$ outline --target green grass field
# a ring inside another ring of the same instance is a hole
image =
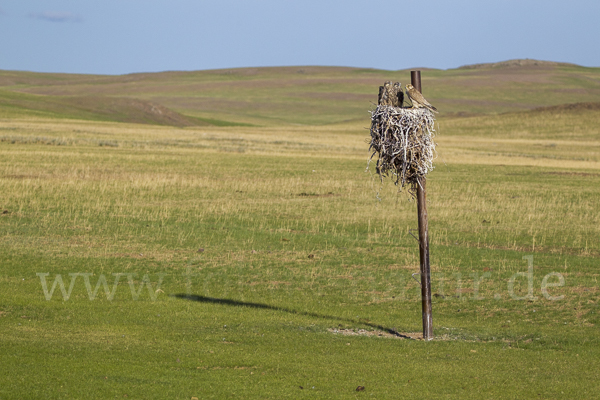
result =
[[[547,95],[556,89],[543,80],[521,99],[511,98],[511,90],[529,79],[542,79],[540,71],[489,68],[423,72],[425,91],[447,106],[438,121],[438,160],[428,180],[435,341],[418,340],[421,329],[420,288],[410,275],[419,271],[416,204],[407,194],[367,171],[369,102],[387,74],[408,82],[407,73],[365,70],[290,68],[100,77],[0,72],[0,111],[0,398],[195,398],[474,398],[595,398],[600,391],[599,309],[600,207],[600,113],[596,106],[560,107],[530,111],[524,109],[598,99],[600,71],[568,65],[542,69],[572,87],[564,102]],[[494,114],[485,82],[502,87],[503,103]],[[124,97],[136,95],[139,107],[120,100],[106,112],[107,97]],[[162,106],[169,119],[146,119],[153,104]],[[73,107],[84,94],[95,92],[105,100],[85,102],[80,110]],[[226,92],[223,88],[243,81],[241,93]],[[480,83],[462,87],[460,81],[480,76]],[[199,87],[215,90],[191,100]],[[271,105],[266,99],[274,87],[276,94]],[[145,88],[135,92],[128,87],[136,83]]]

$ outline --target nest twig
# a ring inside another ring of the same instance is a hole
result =
[[[377,153],[376,172],[382,178],[391,176],[395,184],[400,186],[400,190],[410,184],[409,192],[415,193],[419,178],[424,177],[434,168],[433,161],[436,157],[434,137],[435,133],[434,125],[435,121],[434,113],[425,108],[402,108],[383,105],[379,105],[376,109],[372,111],[370,135],[371,133],[370,149],[372,153],[369,159],[369,164]]]

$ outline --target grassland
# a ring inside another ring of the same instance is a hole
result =
[[[409,80],[409,71],[386,71],[371,69],[331,67],[283,67],[279,68],[253,68],[108,76],[30,73],[0,70],[0,116],[17,112],[52,117],[124,122],[148,122],[166,125],[225,125],[246,124],[263,126],[318,125],[363,121],[369,116],[366,112],[377,100],[377,88],[385,80],[401,81],[405,85]],[[520,66],[486,66],[448,70],[427,70],[423,75],[424,94],[442,110],[441,116],[494,114],[569,103],[597,102],[600,97],[600,69],[549,63],[526,63]],[[170,111],[158,113],[153,110],[158,104]]]
[[[458,106],[439,118],[438,165],[428,179],[434,306],[434,342],[389,336],[391,331],[414,337],[421,330],[419,287],[410,275],[418,270],[418,248],[411,234],[416,228],[416,205],[409,197],[366,171],[368,108],[363,102],[386,72],[353,69],[359,83],[338,83],[350,100],[343,106],[310,100],[295,109],[282,93],[302,91],[300,83],[280,88],[291,72],[303,77],[311,72],[307,67],[303,73],[281,69],[165,73],[182,84],[171,93],[181,93],[209,78],[223,83],[256,81],[256,104],[273,90],[264,86],[268,76],[280,90],[278,111],[264,105],[212,113],[200,107],[188,109],[186,96],[166,102],[145,93],[140,100],[165,107],[182,117],[260,126],[218,126],[207,121],[171,126],[163,121],[115,122],[91,112],[84,117],[69,107],[48,109],[34,102],[19,109],[0,105],[0,398],[397,398],[594,398],[599,391],[598,262],[600,255],[600,113],[592,106],[485,114],[475,106]],[[104,96],[117,96],[126,77],[55,76],[56,84],[48,85],[48,76],[5,72],[2,96],[40,96],[56,106],[51,96],[80,96],[93,88]],[[443,102],[444,82],[483,70],[427,71],[424,85]],[[540,84],[524,103],[530,108],[560,104],[544,94],[556,89]],[[598,79],[595,71],[572,66],[554,66],[571,74],[570,81]],[[230,105],[253,91],[226,95],[217,81],[215,91]],[[479,86],[459,96],[482,99],[490,94]],[[158,76],[140,75],[145,85],[160,79],[165,100],[170,89]],[[48,295],[58,275],[64,280],[68,301],[58,286]],[[511,277],[527,271],[531,255],[532,298],[526,276]],[[329,75],[350,79],[346,69],[329,69]],[[594,85],[579,101],[593,101]],[[101,286],[93,293],[101,277],[107,279],[107,294]],[[490,67],[491,74],[522,76]],[[518,78],[506,80],[508,88],[518,86]],[[323,85],[323,93],[332,93],[332,82]],[[362,330],[372,335],[344,335]],[[322,125],[333,114],[336,123]],[[542,291],[543,280],[553,285]]]

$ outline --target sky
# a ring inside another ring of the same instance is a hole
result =
[[[429,0],[425,1],[357,0],[97,0],[0,0],[0,69],[91,74],[119,74],[176,70],[181,71],[264,66],[343,66],[395,70],[420,67],[448,69],[470,64],[502,61],[523,58],[573,63],[593,67],[600,66],[600,0]]]

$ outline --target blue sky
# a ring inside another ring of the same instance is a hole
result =
[[[493,0],[416,1],[298,0],[214,0],[0,0],[0,69],[50,72],[117,74],[174,70],[193,70],[258,66],[321,65],[368,67],[392,70],[416,67],[426,67],[446,69],[468,64],[526,58],[575,63],[586,66],[600,66],[600,0]]]

